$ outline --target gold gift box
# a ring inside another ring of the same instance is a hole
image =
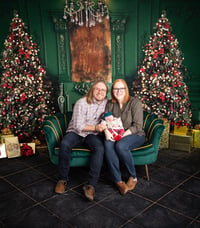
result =
[[[192,129],[193,141],[193,147],[196,148],[200,148],[200,130],[198,130]]]
[[[170,138],[169,142],[170,140],[169,148],[172,149],[184,151],[191,152],[193,143],[193,139],[192,135],[179,135],[171,133],[170,134]]]
[[[5,143],[5,138],[10,137],[14,137],[14,135],[12,134],[8,135],[1,135],[1,143]]]
[[[179,135],[187,135],[188,130],[187,126],[180,126],[174,125],[174,134]]]

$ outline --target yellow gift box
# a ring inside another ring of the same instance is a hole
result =
[[[182,126],[174,125],[174,134],[179,135],[187,135],[188,130],[187,126]]]
[[[193,147],[196,148],[200,148],[200,130],[198,130],[192,129],[193,141]]]
[[[14,137],[14,135],[12,134],[8,135],[1,135],[1,143],[5,143],[5,138],[10,137]]]

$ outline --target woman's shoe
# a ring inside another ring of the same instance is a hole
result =
[[[119,191],[122,195],[125,195],[128,191],[129,189],[126,183],[122,181],[120,181],[116,183],[117,187],[118,187]]]
[[[130,177],[127,182],[128,190],[129,191],[133,190],[135,187],[137,183],[137,178]]]

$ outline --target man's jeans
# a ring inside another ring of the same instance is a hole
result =
[[[99,177],[103,161],[104,155],[104,146],[102,138],[98,135],[90,134],[86,137],[82,137],[73,132],[68,132],[64,137],[61,142],[60,144],[59,163],[58,168],[59,174],[59,178],[62,180],[67,180],[70,167],[70,163],[71,153],[72,148],[77,146],[84,145],[93,151],[91,153],[90,163],[90,167],[88,184],[94,186],[97,184]]]
[[[105,156],[107,161],[108,167],[111,173],[113,179],[115,183],[116,183],[122,180],[122,177],[120,169],[120,162],[125,166],[130,176],[131,177],[136,178],[136,173],[133,158],[131,154],[131,150],[140,146],[145,143],[145,136],[141,136],[133,134],[134,135],[130,135],[126,136],[119,141],[114,142],[107,140],[104,141],[105,149]]]

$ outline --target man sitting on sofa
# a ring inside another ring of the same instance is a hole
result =
[[[104,153],[104,146],[103,141],[99,133],[104,131],[106,127],[105,125],[100,123],[101,118],[105,108],[107,101],[107,97],[108,87],[104,81],[96,81],[91,87],[86,95],[78,100],[74,106],[72,118],[69,124],[67,131],[60,144],[59,165],[58,163],[59,180],[55,188],[55,192],[61,194],[66,191],[68,175],[70,166],[70,157],[72,148],[83,144],[92,150],[91,154],[89,174],[89,179],[87,184],[83,186],[84,195],[88,199],[92,201],[94,199],[95,191],[95,187],[98,181],[103,161]]]

